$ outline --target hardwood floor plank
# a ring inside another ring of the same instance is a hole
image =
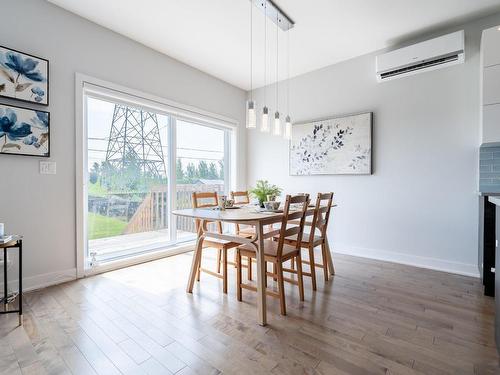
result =
[[[223,295],[221,280],[205,276],[195,285],[193,294],[185,293],[185,284],[192,254],[185,254],[67,283],[26,294],[24,326],[18,328],[16,316],[0,316],[0,374],[174,374],[178,375],[205,374],[399,374],[403,375],[432,374],[500,374],[499,362],[494,339],[494,300],[483,295],[480,281],[472,278],[384,262],[346,256],[335,256],[336,274],[327,284],[319,277],[317,293],[312,292],[310,278],[305,279],[305,301],[300,301],[295,286],[285,285],[288,316],[280,316],[279,301],[268,298],[268,327],[256,325],[256,293],[244,290],[242,303],[235,296],[235,269],[229,267],[229,294]],[[208,252],[203,265],[212,268],[215,260]],[[269,288],[276,288],[275,283],[269,279]]]

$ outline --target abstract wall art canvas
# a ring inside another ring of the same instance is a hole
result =
[[[48,60],[20,52],[15,50],[0,46],[0,96],[44,105],[49,105],[49,64]]]
[[[293,125],[292,138],[290,142],[289,154],[290,160],[289,164],[290,174],[295,176],[306,175],[360,174],[372,174],[372,112],[359,114],[314,121]]]
[[[32,109],[10,106],[0,104],[0,154],[7,154],[48,157],[50,156],[50,113],[45,111],[32,110]]]

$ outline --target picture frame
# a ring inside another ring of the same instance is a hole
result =
[[[49,60],[4,46],[0,46],[0,97],[8,98],[19,101],[48,106],[49,104]]]
[[[372,164],[373,112],[364,112],[354,114],[330,117],[302,122],[294,124],[292,128],[292,136],[289,143],[289,175],[294,176],[319,175],[371,175],[373,171]]]
[[[0,124],[2,124],[0,128],[0,155],[12,155],[42,157],[50,158],[50,112],[0,103]]]

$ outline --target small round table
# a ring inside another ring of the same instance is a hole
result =
[[[4,303],[4,310],[0,312],[0,314],[19,313],[19,323],[20,327],[23,323],[22,314],[22,236],[18,235],[14,235],[11,240],[5,243],[0,243],[0,249],[3,249],[3,264],[4,278],[3,282],[4,296],[3,305]],[[18,310],[9,310],[8,294],[7,261],[7,255],[8,249],[17,249],[19,253],[19,292],[17,297],[18,301]]]

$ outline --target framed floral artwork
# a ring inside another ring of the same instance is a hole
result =
[[[22,101],[40,104],[48,106],[49,102],[49,61],[45,59],[0,46],[0,96],[15,99]]]
[[[372,126],[373,114],[371,112],[353,115],[316,120],[293,125],[289,151],[289,164],[290,174],[295,176],[304,175],[366,174],[372,174]]]
[[[5,154],[46,157],[50,157],[50,113],[45,111],[41,111],[25,108],[0,104],[0,154]]]

